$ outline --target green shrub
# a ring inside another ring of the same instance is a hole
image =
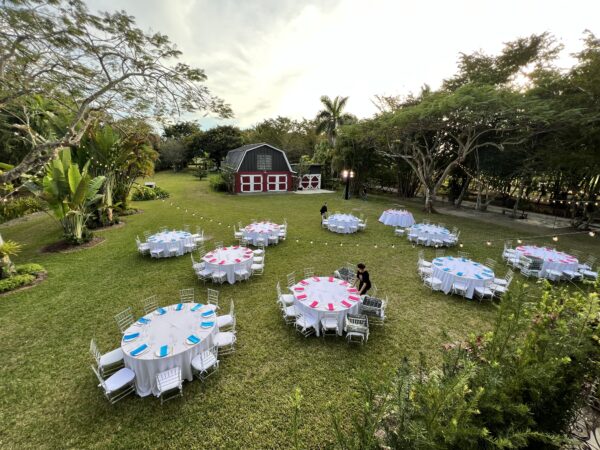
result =
[[[42,201],[36,197],[19,197],[5,202],[0,202],[0,223],[17,218],[39,211],[43,211],[45,207]]]
[[[0,293],[7,292],[32,283],[36,277],[30,274],[21,274],[17,275],[4,279],[0,280]]]
[[[166,190],[161,188],[157,186],[153,188],[145,186],[138,186],[134,191],[132,197],[133,201],[143,201],[159,199],[168,198],[170,194]]]
[[[37,275],[41,273],[44,273],[45,271],[44,267],[39,264],[31,263],[27,264],[25,264],[16,266],[16,270],[17,274],[24,274]]]
[[[224,177],[220,174],[216,174],[208,176],[209,185],[212,190],[216,192],[227,192],[227,183]]]

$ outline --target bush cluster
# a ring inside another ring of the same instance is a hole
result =
[[[20,197],[4,202],[0,202],[0,223],[1,223],[33,213],[39,211],[41,211],[45,209],[43,202],[36,197]]]
[[[26,285],[31,284],[35,280],[36,276],[31,274],[19,274],[8,278],[0,280],[0,293],[2,293],[13,290]]]
[[[157,186],[153,188],[145,186],[138,186],[134,191],[131,198],[135,201],[143,201],[159,199],[168,198],[170,194],[166,190],[161,188]]]
[[[45,271],[44,267],[39,264],[33,263],[28,263],[30,264],[17,265],[15,268],[18,275],[24,274],[37,275],[45,272]]]
[[[208,177],[208,179],[209,185],[212,190],[216,192],[227,192],[228,188],[227,183],[225,179],[222,175],[223,174],[213,174]]]

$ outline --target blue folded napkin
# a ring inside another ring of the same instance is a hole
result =
[[[446,272],[450,271],[450,268],[445,268],[442,270]]]
[[[167,311],[163,308],[161,307],[157,309],[157,313],[160,315],[162,315],[166,313]]]
[[[194,344],[196,344],[200,342],[200,338],[199,338],[193,334],[189,336],[188,335],[187,340]]]
[[[150,323],[151,320],[144,317],[143,317],[138,320],[138,322],[141,324],[145,324],[143,325]]]
[[[196,311],[204,306],[203,304],[199,304],[195,305],[195,306],[191,308],[191,311]]]
[[[488,273],[484,273],[482,274],[486,277],[492,277],[492,275]]]
[[[210,322],[205,321],[200,323],[201,327],[209,328],[210,327],[214,326],[214,321],[208,321]]]
[[[475,276],[476,278],[481,280],[482,279],[483,279],[479,274],[475,274]]]
[[[480,266],[480,264],[475,262],[472,264],[475,266]]]
[[[164,345],[160,347],[159,353],[159,357],[163,357],[167,356],[169,348],[168,349],[168,345]]]
[[[133,333],[125,335],[124,336],[124,340],[131,340],[136,338],[140,335],[139,331],[138,333]]]
[[[443,264],[441,263],[435,262],[434,264],[437,266],[443,266]]]
[[[483,272],[486,273],[492,273],[492,270],[490,269],[484,269]]]
[[[143,344],[130,352],[130,355],[135,357],[136,356],[143,352],[148,346],[147,344]]]
[[[176,309],[176,311],[181,311],[183,309],[183,305],[184,304],[181,303],[177,304]]]
[[[457,272],[458,277],[459,276],[462,276],[463,274],[463,272]]]
[[[463,257],[460,259],[464,262],[465,262],[468,260],[464,257]]]
[[[207,317],[210,316],[214,314],[214,311],[210,310],[212,311],[208,311],[201,313],[202,318],[203,317]]]
[[[448,256],[447,259],[452,260],[453,260],[453,257],[452,256]]]

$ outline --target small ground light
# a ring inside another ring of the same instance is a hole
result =
[[[596,234],[592,231],[590,231],[589,234],[590,237],[594,237],[595,235]]]
[[[558,240],[558,236],[554,236],[553,238],[552,236],[552,240],[555,242],[559,241]]]
[[[487,241],[486,243],[489,247],[490,246],[492,245],[491,241]]]
[[[517,242],[518,244],[522,244],[522,240],[520,239],[518,239]]]
[[[460,248],[463,248],[463,244],[461,242],[459,245]]]

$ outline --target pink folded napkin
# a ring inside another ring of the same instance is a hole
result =
[[[239,263],[240,262],[242,261],[238,258],[236,258],[235,261]]]
[[[217,258],[213,258],[208,262],[213,262],[217,261]]]
[[[225,260],[223,260],[219,262],[219,265],[221,265],[225,264]]]
[[[355,293],[359,291],[355,288],[348,288],[348,290],[347,288],[348,292]]]
[[[234,246],[233,249],[237,249],[240,247],[238,246]]]
[[[304,285],[305,286],[309,284],[307,281],[303,280],[299,282],[301,283],[300,284]]]
[[[304,288],[302,287],[295,287],[294,290],[296,291],[300,291],[298,292],[303,291],[304,291]]]
[[[321,280],[319,278],[315,276],[316,277],[312,277],[313,279],[314,280],[318,282]]]
[[[209,253],[204,256],[209,258],[213,257],[213,253]]]
[[[312,308],[314,308],[318,305],[318,301],[313,301],[309,306]]]
[[[343,305],[349,308],[350,306],[351,308],[351,304],[345,300],[344,300],[340,303]]]
[[[547,259],[551,262],[552,262],[555,260],[551,258]]]
[[[228,248],[226,247],[221,248],[224,250],[228,250]]]
[[[334,277],[330,277],[328,278],[329,282],[334,282]]]
[[[328,310],[330,311],[334,311],[334,305],[331,303],[329,303],[328,306]]]
[[[297,298],[298,299],[305,299],[307,296],[307,294],[300,294],[302,295],[298,295]]]
[[[359,301],[360,299],[359,297],[351,295],[352,296],[347,297],[351,300],[355,301]]]
[[[345,286],[347,286],[349,283],[346,281],[344,281],[340,283],[340,285]]]

